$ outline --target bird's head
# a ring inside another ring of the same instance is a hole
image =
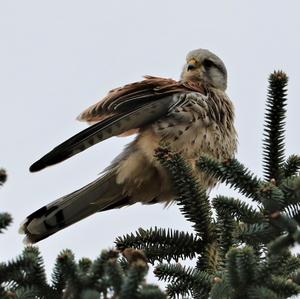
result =
[[[192,51],[187,54],[186,61],[181,76],[181,80],[185,81],[189,80],[198,81],[204,81],[205,83],[223,91],[225,91],[227,86],[227,71],[225,66],[222,60],[217,56],[211,52],[205,49],[198,49]]]

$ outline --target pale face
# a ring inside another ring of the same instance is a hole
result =
[[[203,81],[203,82],[221,90],[225,91],[227,86],[227,73],[226,68],[224,64],[221,59],[214,54],[207,50],[203,49],[200,49],[189,52],[187,56],[185,65],[182,72],[181,77],[183,81],[191,80],[195,81]]]

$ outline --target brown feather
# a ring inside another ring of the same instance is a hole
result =
[[[145,79],[139,82],[128,84],[122,87],[111,90],[102,100],[88,108],[79,115],[78,120],[89,122],[98,122],[118,113],[131,110],[131,107],[136,107],[150,101],[157,100],[167,95],[184,91],[191,91],[203,93],[205,92],[205,88],[199,82],[191,81],[182,82],[171,79],[149,76],[145,76]]]

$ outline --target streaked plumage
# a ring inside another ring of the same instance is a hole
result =
[[[137,137],[112,163],[105,171],[104,175],[88,185],[43,207],[27,217],[20,229],[27,234],[27,241],[36,242],[96,212],[120,207],[139,202],[147,204],[162,202],[168,203],[174,199],[174,195],[171,182],[167,174],[154,157],[154,151],[162,143],[167,143],[173,151],[178,151],[190,162],[203,187],[210,188],[215,184],[215,180],[196,169],[195,162],[201,154],[207,154],[217,159],[224,159],[232,157],[236,150],[236,134],[233,123],[234,115],[232,103],[226,95],[227,77],[226,69],[222,61],[215,55],[207,50],[200,49],[190,52],[187,56],[187,62],[182,72],[180,81],[156,77],[147,76],[143,81],[129,84],[121,88],[112,90],[103,100],[90,107],[79,116],[79,120],[95,124],[74,136],[55,148],[31,166],[30,171],[38,171],[46,167],[62,161],[105,139],[118,135],[122,136],[137,133]]]

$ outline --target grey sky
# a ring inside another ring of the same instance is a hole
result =
[[[224,60],[229,74],[228,93],[236,106],[236,125],[239,135],[239,145],[238,158],[259,175],[261,174],[262,126],[268,74],[275,69],[284,69],[290,77],[287,132],[287,150],[288,154],[300,152],[299,129],[300,64],[299,59],[300,48],[299,37],[300,22],[298,1],[199,1],[177,1],[173,0],[131,1],[76,1],[72,0],[32,1],[0,0],[0,85],[1,113],[0,122],[1,134],[0,147],[1,155],[0,166],[5,167],[9,174],[9,182],[0,190],[1,210],[11,212],[15,222],[1,238],[1,258],[8,259],[15,257],[23,248],[22,237],[17,234],[18,225],[25,216],[45,204],[88,183],[118,154],[129,139],[114,138],[104,142],[63,163],[36,174],[29,174],[28,169],[29,165],[59,143],[85,127],[74,119],[80,112],[106,94],[108,90],[126,83],[139,80],[146,74],[178,78],[187,52],[196,48],[208,48]],[[43,241],[39,245],[49,270],[52,266],[59,251],[64,248],[71,248],[77,256],[96,257],[102,249],[112,246],[116,236],[131,232],[140,227],[147,228],[152,226],[177,228],[183,230],[191,229],[189,225],[180,214],[176,205],[166,210],[162,205],[146,206],[136,205],[132,207],[95,215]],[[236,194],[221,186],[215,193]]]

